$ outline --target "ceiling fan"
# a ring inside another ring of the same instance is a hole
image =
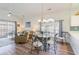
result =
[[[25,18],[25,16],[23,15],[16,15],[15,10],[16,9],[11,9],[13,10],[9,10],[8,15],[8,17],[13,17],[11,16],[18,18],[20,17]]]
[[[8,12],[7,15],[9,17],[11,17],[12,16],[17,18],[18,17],[20,16],[18,14],[20,13],[15,10],[17,9],[12,9],[0,8],[2,10]],[[17,14],[16,15],[16,13],[17,13]]]

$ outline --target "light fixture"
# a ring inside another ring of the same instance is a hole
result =
[[[45,19],[43,19],[44,24],[46,22],[48,21]]]
[[[38,21],[40,24],[40,32],[42,29],[42,23],[46,21],[43,19],[43,4],[41,2],[41,19],[38,20]]]
[[[8,16],[9,18],[11,15],[11,13],[9,13]]]
[[[39,19],[38,22],[41,22],[41,19]]]
[[[52,18],[50,18],[46,21],[50,22],[54,22],[55,20]]]
[[[12,13],[11,9],[8,14],[8,17],[11,17]]]
[[[13,16],[15,9],[10,9],[8,14],[8,18],[9,17]]]
[[[52,9],[53,8],[48,8],[48,11],[51,11]]]
[[[48,20],[44,19],[43,10],[43,4],[41,4],[41,19],[38,20],[38,22],[48,22],[46,21]]]
[[[78,11],[74,14],[77,16],[79,16],[79,11]]]
[[[43,12],[44,14],[43,9],[44,7],[42,6],[44,6],[42,2],[41,7],[41,22],[46,22],[46,18],[45,20],[44,17]]]
[[[43,18],[43,20],[39,19],[38,22],[45,23],[49,21]]]

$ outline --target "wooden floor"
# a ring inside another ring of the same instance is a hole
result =
[[[39,54],[37,52],[37,50],[35,50],[31,51],[31,45],[29,41],[28,43],[24,44],[17,44],[13,43],[6,46],[0,47],[0,55],[50,55],[55,55],[53,48],[53,45],[50,46],[50,49],[45,52],[46,51],[39,51]],[[57,44],[56,55],[74,55],[74,54],[70,45],[69,44],[57,42]]]

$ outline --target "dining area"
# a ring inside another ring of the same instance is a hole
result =
[[[58,41],[59,38],[57,39],[56,35],[52,34],[52,36],[49,35],[50,34],[49,32],[40,32],[41,31],[33,32],[33,31],[28,32],[28,34],[26,36],[24,35],[26,39],[26,40],[25,39],[19,39],[19,40],[22,40],[22,41],[17,41],[17,39],[15,40],[15,53],[12,54],[17,54],[18,55],[19,54],[19,55],[59,55],[60,54],[61,55],[65,54],[65,55],[72,54],[72,55],[74,54],[73,51],[70,45],[64,42],[62,43],[62,41]],[[23,42],[23,41],[25,41]],[[27,32],[26,32],[27,33]],[[16,41],[17,41],[17,42]]]
[[[33,51],[33,46],[36,50],[37,48],[37,54],[39,54],[39,51],[44,51],[45,52],[49,50],[50,50],[50,45],[54,45],[53,46],[54,53],[56,53],[56,44],[55,43],[57,42],[55,42],[53,37],[47,36],[43,34],[45,33],[41,32],[36,32],[38,33],[34,33],[32,39],[32,48],[31,48]]]
[[[49,50],[51,45],[53,45],[53,50],[56,50],[56,44],[55,44],[56,42],[54,42],[54,37],[51,37],[49,36],[49,33],[45,33],[45,32],[43,33],[43,32],[39,32],[38,30],[37,32],[33,32],[32,30],[30,33],[27,34],[25,37],[26,37],[26,41],[23,42],[24,38],[21,39],[18,39],[18,37],[16,37],[15,42],[16,42],[16,44],[27,44],[28,43],[29,44],[30,41],[30,45],[31,45],[30,50],[31,50],[30,52],[32,53],[35,49],[37,52],[36,53],[39,54],[39,51],[44,51],[45,52]],[[21,40],[20,42],[19,40]],[[54,53],[56,53],[56,51]],[[44,33],[45,33],[45,34]],[[48,36],[47,36],[48,35]]]
[[[16,48],[19,44],[20,45],[18,49],[20,48],[25,50],[23,50],[22,49],[23,55],[24,54],[39,55],[43,55],[48,54],[46,55],[51,55],[54,54],[52,55],[64,54],[64,52],[66,52],[67,55],[69,53],[74,54],[69,51],[71,50],[67,51],[66,51],[62,52],[64,51],[60,49],[64,49],[64,50],[70,47],[69,42],[68,44],[66,40],[70,39],[69,38],[64,37],[67,35],[67,37],[70,36],[64,32],[63,31],[63,20],[58,20],[52,19],[44,20],[46,19],[42,20],[44,21],[40,20],[38,28],[38,30],[34,28],[33,29],[29,28],[32,30],[27,30],[29,31],[25,30],[21,32],[17,32],[17,36],[16,34],[15,39]],[[25,54],[26,51],[28,52],[26,53]],[[32,26],[34,27],[33,24]],[[21,52],[20,50],[19,53]],[[24,51],[25,51],[24,53],[23,51]]]
[[[2,25],[4,26],[1,27],[1,31],[3,29],[8,29],[12,31],[10,32],[8,33],[8,32],[7,31],[4,33],[7,33],[7,37],[6,39],[4,37],[5,40],[2,39],[1,44],[2,44],[0,49],[5,51],[2,52],[2,50],[0,54],[7,54],[16,55],[14,54],[19,55],[51,55],[66,54],[73,54],[71,51],[71,47],[69,51],[63,51],[69,49],[70,45],[65,43],[66,42],[61,41],[65,39],[66,38],[62,38],[61,35],[61,30],[62,32],[61,27],[58,26],[62,24],[59,24],[57,20],[57,23],[55,21],[54,25],[52,22],[46,23],[45,22],[41,24],[42,25],[38,28],[39,30],[40,31],[35,30],[37,31],[33,31],[32,29],[28,31],[26,30],[21,32],[17,32],[16,29],[16,25],[15,27],[16,23],[16,22],[8,22],[8,24],[10,23],[9,27],[8,28],[4,27],[8,25]],[[6,40],[8,37],[10,39]],[[11,26],[12,23],[14,25]],[[2,32],[3,34],[4,32],[5,31]],[[64,32],[63,32],[64,34],[66,33]],[[56,24],[56,28],[55,26]],[[4,45],[6,46],[3,46]]]

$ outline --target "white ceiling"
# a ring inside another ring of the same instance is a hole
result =
[[[0,6],[0,13],[7,14],[9,14],[7,13],[11,10],[13,10],[13,13],[17,15],[18,15],[31,16],[29,17],[34,16],[40,16],[41,14],[41,9],[42,11],[41,7],[42,8],[41,6],[43,5],[43,14],[56,13],[64,11],[69,10],[71,6],[71,4],[65,3],[43,3],[45,4],[37,3],[1,3]],[[48,10],[49,8],[53,9],[49,11]]]

